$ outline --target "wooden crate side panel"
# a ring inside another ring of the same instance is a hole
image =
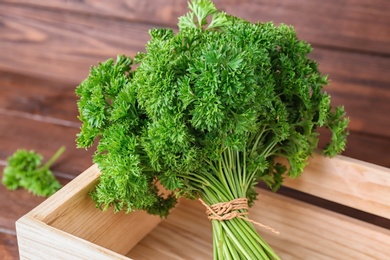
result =
[[[17,236],[20,259],[32,259],[49,260],[56,259],[63,260],[72,259],[83,260],[96,259],[107,260],[112,259],[125,260],[129,260],[129,258],[87,241],[47,225],[28,216],[24,216],[16,222]]]
[[[137,211],[127,215],[123,212],[114,213],[112,209],[104,212],[96,208],[95,204],[90,197],[89,193],[95,186],[100,175],[97,165],[93,165],[88,169],[59,191],[30,212],[28,216],[36,220],[55,228],[91,242],[97,245],[104,247],[121,254],[125,254],[159,223],[162,220],[157,216],[153,216],[141,211]]]
[[[95,164],[87,169],[65,186],[62,188],[52,196],[47,199],[27,214],[33,218],[48,224],[50,225],[55,223],[56,219],[70,208],[79,202],[86,199],[86,195],[95,187],[97,182],[100,175],[100,172],[97,165]]]
[[[367,163],[343,156],[337,156],[333,158],[327,158],[317,154],[310,159],[308,164],[301,176],[295,179],[285,178],[284,186],[291,188],[322,198],[376,215],[390,219],[390,169]]]

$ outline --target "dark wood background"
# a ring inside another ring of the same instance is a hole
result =
[[[131,55],[143,50],[149,38],[148,30],[153,27],[176,27],[178,17],[186,12],[187,4],[184,0],[153,0],[148,1],[122,0],[103,1],[85,0],[0,0],[0,171],[6,164],[6,158],[19,148],[33,149],[48,158],[63,144],[68,148],[54,167],[55,174],[66,184],[91,164],[92,151],[76,150],[74,140],[79,127],[74,89],[88,74],[90,66],[121,53]],[[349,143],[344,155],[390,168],[390,0],[294,0],[263,0],[259,1],[215,0],[217,7],[227,12],[252,21],[271,21],[293,25],[301,38],[311,43],[314,48],[312,57],[318,61],[322,72],[329,75],[332,83],[326,89],[332,96],[333,105],[344,104],[351,121]],[[18,259],[14,222],[43,200],[24,191],[7,191],[1,184],[0,189],[0,259]]]

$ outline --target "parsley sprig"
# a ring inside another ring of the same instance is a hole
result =
[[[83,124],[76,140],[79,147],[89,147],[95,142],[99,142],[94,158],[102,172],[100,181],[92,195],[98,206],[105,209],[112,206],[118,211],[145,210],[152,214],[167,216],[179,197],[195,198],[200,197],[210,205],[243,197],[248,198],[251,206],[256,198],[255,185],[261,180],[275,190],[279,188],[285,176],[296,177],[304,170],[307,159],[316,149],[318,141],[318,128],[325,127],[331,131],[332,139],[323,151],[325,155],[332,156],[341,152],[346,143],[348,119],[342,107],[332,108],[329,95],[323,91],[323,86],[327,85],[327,78],[319,72],[317,63],[307,56],[312,50],[309,44],[298,39],[294,28],[283,24],[276,26],[272,23],[252,23],[217,10],[210,0],[195,0],[189,3],[190,12],[179,18],[179,30],[176,34],[172,29],[150,29],[151,40],[146,44],[146,52],[137,54],[133,59],[120,54],[115,61],[111,59],[92,68],[89,77],[78,86],[77,90],[80,119]],[[240,219],[233,219],[225,222],[213,221],[214,255],[219,259],[277,259],[276,255],[257,233],[250,222]],[[157,187],[160,182],[171,194],[162,194]],[[287,158],[287,166],[277,161],[278,157]]]
[[[2,182],[4,186],[11,190],[15,190],[18,188],[23,188],[38,196],[46,197],[53,194],[62,187],[62,186],[55,177],[50,169],[51,165],[56,161],[65,150],[65,147],[61,147],[46,163],[42,165],[43,156],[32,150],[19,149],[11,156],[7,160],[8,162],[6,167],[4,168]]]

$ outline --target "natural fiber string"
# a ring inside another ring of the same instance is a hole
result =
[[[252,220],[247,217],[248,213],[248,198],[239,198],[226,202],[217,203],[210,206],[205,203],[201,198],[199,198],[200,202],[206,207],[206,211],[209,220],[216,220],[223,221],[235,218],[240,218],[250,222],[256,225],[271,231],[277,234],[281,233],[280,232],[268,226],[258,222]]]

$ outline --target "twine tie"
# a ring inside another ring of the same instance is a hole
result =
[[[222,202],[214,204],[210,206],[205,203],[201,198],[199,198],[200,202],[206,207],[206,213],[209,220],[213,220],[224,221],[229,220],[235,218],[239,218],[243,219],[263,228],[271,231],[274,233],[279,234],[280,232],[268,226],[256,221],[250,219],[246,216],[249,214],[248,209],[248,198],[239,198],[232,200],[228,202]]]

